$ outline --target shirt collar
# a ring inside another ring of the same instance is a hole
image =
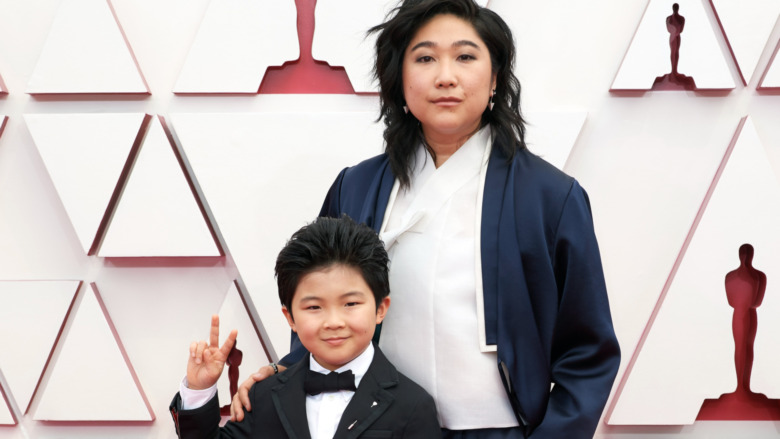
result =
[[[440,168],[464,166],[469,167],[482,165],[481,161],[473,160],[473,156],[484,155],[485,150],[492,142],[492,133],[491,126],[488,124],[480,129],[475,133],[460,147],[449,158]],[[406,189],[407,191],[414,187],[420,187],[438,170],[431,155],[421,142],[415,152],[414,162],[411,175],[412,182],[411,187]]]

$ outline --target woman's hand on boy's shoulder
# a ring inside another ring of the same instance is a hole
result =
[[[249,395],[249,391],[256,382],[262,381],[278,372],[286,371],[286,367],[277,364],[276,369],[270,365],[261,367],[256,373],[252,374],[249,378],[242,382],[232,400],[230,409],[231,411],[231,416],[230,420],[234,422],[239,422],[243,420],[244,416],[244,410],[251,411],[251,405]]]
[[[187,387],[194,390],[199,390],[206,389],[213,386],[217,381],[221,374],[228,356],[234,345],[237,335],[237,330],[232,330],[222,346],[219,346],[219,315],[213,315],[211,321],[211,325],[209,341],[202,340],[198,342],[192,342],[190,346],[189,353],[190,353],[187,366]]]

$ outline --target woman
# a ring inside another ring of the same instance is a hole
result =
[[[485,438],[559,438],[592,437],[619,365],[619,350],[612,326],[601,265],[587,195],[577,182],[525,149],[523,120],[519,108],[520,85],[512,72],[515,51],[510,29],[500,17],[470,0],[406,0],[394,12],[392,18],[370,31],[378,33],[375,74],[380,84],[381,116],[385,123],[386,153],[342,171],[329,191],[320,214],[327,217],[345,214],[378,230],[390,254],[393,307],[381,329],[380,346],[397,368],[429,391],[436,400],[444,437]],[[232,405],[241,419],[241,403],[252,379],[244,383]],[[296,339],[291,352],[281,363],[290,364],[303,354]],[[254,377],[260,379],[274,372],[268,365]]]

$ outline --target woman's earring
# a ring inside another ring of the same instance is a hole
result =
[[[494,100],[493,100],[495,93],[495,91],[497,90],[493,89],[489,100],[489,109],[491,112],[494,107]]]
[[[407,105],[403,105],[403,110],[405,114],[408,114],[409,110]]]

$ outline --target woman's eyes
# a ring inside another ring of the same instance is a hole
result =
[[[460,54],[462,55],[458,55],[456,59],[460,61],[469,61],[476,60],[475,56],[471,54]],[[421,56],[416,59],[416,62],[421,63],[429,63],[434,61],[434,57],[426,55],[425,56]]]

